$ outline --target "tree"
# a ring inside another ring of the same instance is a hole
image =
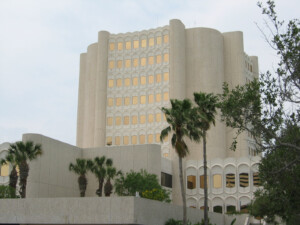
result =
[[[183,225],[187,225],[187,218],[185,190],[184,183],[182,163],[182,159],[187,155],[189,151],[184,139],[187,137],[193,140],[199,140],[200,134],[196,127],[194,127],[191,120],[192,106],[191,102],[187,99],[182,100],[171,99],[171,108],[162,108],[162,112],[166,115],[166,120],[168,123],[170,125],[161,131],[160,139],[162,142],[164,138],[167,137],[169,133],[172,133],[171,143],[177,154],[179,158],[179,175],[181,188],[181,192],[183,203]]]
[[[120,196],[135,196],[138,191],[139,195],[139,196],[150,199],[168,202],[170,201],[169,194],[170,193],[163,189],[159,183],[157,176],[154,174],[150,174],[145,170],[140,170],[142,171],[138,172],[131,171],[125,175],[121,174],[120,177],[115,180],[115,192]]]
[[[0,199],[5,198],[17,198],[20,197],[16,195],[16,190],[10,186],[2,185],[0,185]]]
[[[9,165],[9,163],[12,167],[11,172],[10,170],[9,181],[9,186],[15,190],[16,190],[17,183],[18,179],[17,167],[17,163],[16,158],[14,154],[8,153],[5,158],[6,159],[1,159],[0,164],[1,165],[5,165],[3,164]]]
[[[71,163],[69,165],[69,171],[71,171],[80,176],[78,178],[78,182],[80,193],[80,197],[84,197],[85,195],[86,190],[87,186],[87,180],[86,176],[87,172],[91,169],[92,164],[90,160],[83,159],[79,158],[77,158],[75,164]]]
[[[101,156],[103,157],[96,157],[93,161],[91,168],[92,173],[95,175],[98,180],[99,186],[99,187],[96,192],[96,194],[100,197],[102,196],[102,192],[105,176],[106,178],[107,171],[107,167],[111,167],[113,163],[112,159],[108,158],[107,160],[105,156]]]
[[[113,185],[111,184],[111,180],[115,178],[117,176],[122,174],[122,172],[121,171],[117,171],[115,167],[110,166],[108,168],[107,166],[106,173],[106,182],[104,186],[104,192],[105,196],[110,196],[112,192],[113,188]]]
[[[27,161],[30,161],[35,159],[42,154],[42,149],[40,144],[35,144],[31,141],[24,142],[20,141],[13,144],[11,144],[9,149],[8,150],[8,155],[13,155],[14,159],[11,159],[16,162],[19,167],[20,171],[20,194],[21,198],[25,198],[26,196],[26,192],[27,180],[29,173],[29,166]]]
[[[206,141],[206,136],[211,124],[215,125],[216,106],[218,101],[218,100],[217,96],[200,92],[198,93],[194,93],[194,100],[196,104],[195,113],[196,114],[192,113],[198,117],[195,119],[196,125],[200,130],[200,132],[203,142],[203,154],[204,174],[204,224],[207,225],[209,224],[208,213],[208,199],[207,176],[207,172]]]
[[[289,207],[294,206],[294,202],[299,205],[299,200],[294,195],[299,192],[299,182],[296,177],[299,177],[300,143],[299,127],[300,123],[300,31],[299,27],[300,21],[297,19],[290,20],[285,27],[284,21],[280,21],[275,10],[275,1],[269,0],[266,7],[261,3],[258,4],[262,11],[263,15],[267,16],[271,24],[267,24],[269,34],[263,33],[268,43],[276,52],[279,58],[278,66],[274,73],[268,71],[260,76],[260,80],[255,80],[243,86],[238,86],[230,90],[226,84],[224,86],[224,92],[220,97],[221,101],[219,105],[222,114],[222,118],[226,123],[226,125],[237,129],[237,135],[245,131],[249,132],[253,136],[257,149],[265,154],[260,165],[259,169],[261,180],[264,190],[258,194],[257,199],[274,203],[272,204],[266,204],[265,210],[271,220],[276,215],[280,216],[287,221],[294,217],[296,212]],[[231,147],[235,150],[236,144],[236,140]],[[293,182],[296,178],[298,184]]]

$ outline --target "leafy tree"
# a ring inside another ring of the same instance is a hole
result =
[[[80,192],[80,197],[84,197],[85,195],[86,190],[87,186],[87,180],[86,176],[87,172],[91,169],[92,164],[90,160],[83,159],[79,158],[77,158],[75,164],[71,163],[69,165],[69,170],[73,172],[78,175],[79,175],[78,179],[78,183]]]
[[[17,183],[18,179],[17,164],[16,158],[14,154],[8,153],[4,159],[1,159],[0,164],[1,165],[5,165],[3,164],[9,165],[9,163],[12,167],[12,170],[10,171],[9,180],[9,186],[15,190],[16,190]]]
[[[121,171],[117,171],[115,167],[109,166],[108,168],[107,166],[106,175],[106,182],[104,186],[104,192],[105,196],[110,196],[112,192],[113,188],[113,184],[112,186],[111,181],[115,177],[122,174],[122,172]]]
[[[131,171],[124,176],[122,173],[121,176],[115,180],[115,192],[120,196],[135,196],[137,191],[141,197],[168,202],[170,201],[169,194],[165,189],[163,189],[159,183],[157,176],[154,174],[150,174],[145,170],[140,170],[142,171],[138,172]]]
[[[0,199],[7,198],[18,198],[18,196],[16,194],[16,190],[10,186],[2,185],[0,185]]]
[[[97,157],[93,160],[91,168],[92,173],[95,175],[98,180],[99,186],[99,187],[96,192],[96,193],[100,198],[102,195],[102,193],[104,181],[107,174],[107,169],[108,167],[112,167],[113,161],[109,157],[107,160],[105,156],[101,156],[103,157]]]
[[[200,138],[200,134],[196,127],[195,128],[191,122],[192,104],[188,99],[180,100],[175,99],[171,99],[171,108],[162,108],[162,112],[166,115],[166,121],[168,122],[169,126],[162,130],[160,136],[161,142],[166,137],[167,137],[169,133],[172,133],[171,143],[177,154],[179,158],[179,175],[181,188],[181,192],[183,203],[183,225],[187,225],[186,195],[185,192],[184,183],[182,163],[182,159],[187,155],[189,151],[184,139],[187,137],[193,140],[197,140]]]
[[[35,159],[42,154],[42,149],[40,144],[35,144],[31,141],[24,142],[20,141],[13,144],[11,144],[9,149],[8,150],[8,155],[13,155],[13,157],[14,158],[10,159],[15,161],[19,167],[20,171],[20,194],[21,198],[25,198],[26,196],[26,192],[27,180],[29,173],[29,166],[27,161],[30,161]]]
[[[269,0],[266,7],[261,3],[258,4],[262,11],[262,13],[268,17],[271,23],[267,26],[270,35],[263,32],[267,41],[276,52],[279,58],[278,66],[274,73],[268,71],[260,76],[260,80],[255,80],[243,86],[237,86],[233,90],[229,90],[228,86],[224,84],[224,92],[220,97],[221,102],[219,106],[222,113],[222,118],[228,126],[236,128],[238,136],[241,132],[247,131],[253,136],[258,150],[265,153],[264,157],[259,168],[261,180],[264,190],[257,193],[257,205],[263,205],[266,216],[271,219],[278,215],[288,222],[297,214],[299,214],[299,200],[296,193],[299,193],[299,182],[300,138],[299,132],[300,118],[300,46],[300,28],[299,30],[300,21],[296,19],[291,20],[286,23],[279,20],[275,8],[275,1]],[[231,147],[236,149],[236,140]]]
[[[206,138],[207,132],[210,128],[210,124],[215,124],[216,107],[218,99],[217,96],[200,92],[198,93],[194,93],[194,100],[196,104],[195,113],[192,114],[197,116],[197,117],[195,121],[198,128],[200,128],[200,133],[203,140],[203,152],[204,174],[204,224],[207,225],[209,224],[208,211],[208,199],[207,176],[207,169]]]

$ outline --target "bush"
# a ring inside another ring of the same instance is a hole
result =
[[[7,198],[18,198],[18,196],[16,194],[16,190],[13,188],[9,186],[1,185],[0,186],[0,199]]]

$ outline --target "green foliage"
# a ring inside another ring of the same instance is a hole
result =
[[[20,197],[16,195],[16,190],[13,188],[9,186],[1,185],[0,186],[0,199],[7,198],[16,198]]]
[[[135,196],[137,191],[141,197],[162,201],[169,202],[170,200],[169,196],[169,192],[165,191],[161,186],[159,183],[157,176],[154,174],[149,174],[147,171],[143,170],[139,171],[141,172],[136,172],[132,171],[128,173],[126,173],[125,177],[123,174],[118,178],[115,181],[115,192],[120,196]]]
[[[168,220],[165,222],[165,225],[182,225],[182,221],[180,220],[176,220],[172,218]],[[204,225],[205,223],[204,224],[204,219],[202,219],[202,221],[195,224],[193,225]],[[191,225],[193,224],[189,221],[187,221],[187,225]],[[208,221],[209,224],[207,225],[213,225],[213,224],[209,222],[209,218]],[[232,225],[235,223],[230,224]]]

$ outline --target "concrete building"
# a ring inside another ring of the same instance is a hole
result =
[[[112,146],[122,146],[144,144],[160,144],[159,138],[161,130],[167,126],[164,116],[160,109],[169,106],[169,99],[175,99],[193,98],[193,92],[206,92],[221,93],[223,83],[227,82],[230,87],[243,84],[250,80],[258,77],[258,60],[256,56],[249,56],[244,52],[242,31],[222,33],[216,30],[208,28],[196,28],[186,29],[180,20],[171,20],[168,26],[138,32],[119,34],[111,34],[106,31],[100,31],[98,35],[98,42],[89,45],[86,53],[82,53],[80,57],[80,75],[78,105],[77,138],[77,146],[84,148]],[[253,191],[258,186],[257,179],[257,164],[259,160],[254,149],[252,137],[245,134],[240,135],[238,139],[238,149],[234,152],[229,150],[234,134],[234,130],[227,128],[217,117],[216,126],[209,129],[207,142],[209,166],[209,195],[211,212],[215,206],[221,207],[224,213],[228,205],[239,209],[251,201]],[[198,208],[203,205],[203,184],[202,145],[189,142],[190,154],[186,157],[187,196],[189,205]],[[177,154],[172,150],[169,137],[161,145],[161,156],[171,161],[173,180],[173,200],[176,204],[181,202],[178,175]]]

